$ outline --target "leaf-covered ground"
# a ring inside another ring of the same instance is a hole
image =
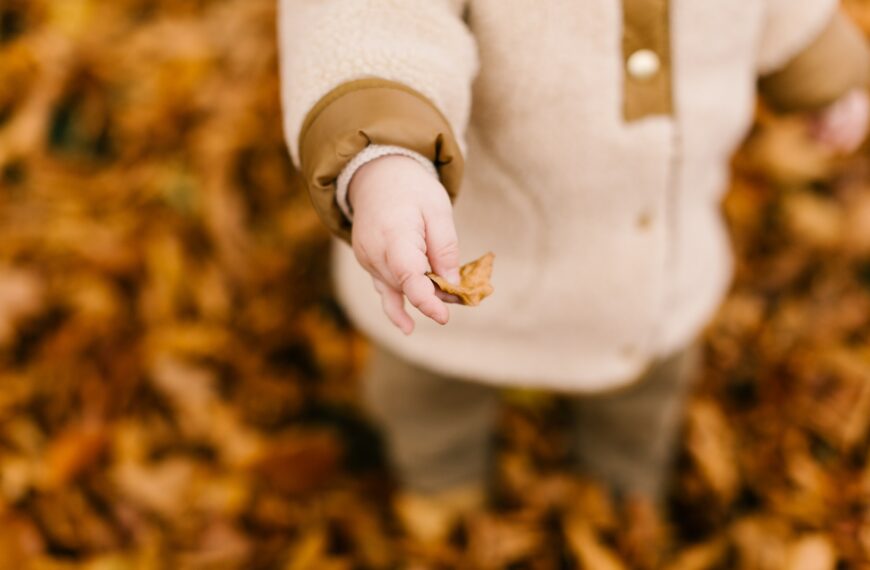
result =
[[[498,502],[458,522],[446,543],[425,546],[403,537],[389,508],[393,488],[378,435],[356,405],[356,375],[365,356],[365,343],[354,335],[329,294],[327,238],[294,177],[282,142],[274,37],[274,0],[4,0],[0,5],[0,569],[359,569],[388,567],[498,569],[832,570],[870,568],[870,163],[866,155],[847,160],[828,157],[806,140],[806,122],[760,114],[758,127],[735,163],[736,178],[725,206],[739,260],[735,288],[706,335],[706,365],[688,415],[672,502],[663,513],[639,504],[616,504],[594,484],[566,473],[561,402],[528,394],[511,397],[499,422]],[[870,1],[852,0],[847,7],[870,32]]]

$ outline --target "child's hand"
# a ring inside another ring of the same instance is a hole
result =
[[[813,137],[836,152],[851,153],[858,149],[867,135],[870,118],[870,99],[865,91],[861,89],[857,89],[850,92],[822,111],[815,117],[812,129]]]
[[[459,282],[459,252],[450,199],[442,184],[413,159],[395,154],[376,159],[357,170],[350,183],[348,197],[353,210],[352,244],[357,260],[373,276],[375,287],[382,297],[384,312],[396,326],[406,334],[413,332],[414,322],[404,309],[404,296],[425,315],[444,325],[449,319],[448,309],[432,282],[425,274],[431,270],[453,282]]]

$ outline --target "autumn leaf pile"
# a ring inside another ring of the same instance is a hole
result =
[[[736,179],[725,205],[737,254],[737,277],[732,293],[705,337],[706,366],[688,413],[671,503],[661,512],[639,503],[616,503],[597,486],[565,471],[564,404],[540,394],[512,393],[500,419],[496,505],[459,521],[445,544],[417,545],[400,532],[389,506],[393,487],[378,435],[356,403],[356,378],[366,350],[330,297],[327,238],[290,167],[281,136],[273,0],[4,0],[0,13],[0,569],[278,569],[432,568],[833,570],[870,567],[870,163],[865,155],[846,161],[827,156],[807,140],[805,122],[760,114],[758,127],[735,163]],[[870,2],[852,0],[847,7],[870,31]]]

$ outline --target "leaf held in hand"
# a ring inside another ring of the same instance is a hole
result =
[[[442,277],[431,272],[426,274],[442,292],[456,296],[462,305],[477,306],[487,297],[492,294],[494,290],[490,282],[495,254],[489,252],[480,258],[464,265],[460,269],[460,283],[456,285],[450,283]]]

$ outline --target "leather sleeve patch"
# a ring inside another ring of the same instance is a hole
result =
[[[790,112],[815,110],[832,103],[849,91],[855,88],[866,87],[870,76],[870,51],[862,33],[842,12],[838,12],[817,38],[782,69],[760,78],[759,89],[766,102],[777,111]]]
[[[323,97],[307,116],[300,134],[300,160],[302,173],[316,211],[332,231],[346,241],[350,241],[350,224],[341,213],[335,201],[335,181],[349,161],[369,144],[391,145],[404,147],[419,153],[433,161],[443,184],[452,198],[457,191],[462,177],[464,162],[459,147],[448,122],[435,105],[422,95],[399,83],[378,79],[362,79],[341,85]]]

